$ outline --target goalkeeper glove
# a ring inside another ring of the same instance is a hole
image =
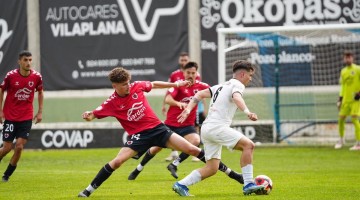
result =
[[[337,107],[339,111],[342,103],[342,97],[339,97],[338,101],[337,102]]]
[[[357,102],[360,98],[360,92],[359,92],[355,94],[354,98]]]

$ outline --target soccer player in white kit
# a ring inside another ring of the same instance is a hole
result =
[[[191,110],[204,98],[211,98],[208,115],[203,123],[201,131],[201,138],[204,145],[206,164],[204,167],[194,170],[187,176],[173,185],[173,190],[181,196],[191,196],[189,192],[188,186],[195,184],[213,175],[217,172],[221,157],[222,146],[226,147],[230,150],[236,149],[242,151],[240,160],[244,181],[243,193],[246,195],[259,192],[263,190],[264,186],[255,184],[253,177],[253,168],[252,161],[253,159],[254,143],[242,134],[234,129],[229,128],[235,113],[238,108],[244,112],[250,120],[255,121],[258,119],[256,114],[252,112],[248,109],[242,96],[246,87],[252,79],[254,72],[254,68],[252,64],[243,60],[238,60],[233,65],[233,78],[226,82],[198,92],[195,95],[186,108],[178,117],[179,122],[183,122],[188,116]]]

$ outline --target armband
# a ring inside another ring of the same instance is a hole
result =
[[[243,112],[247,115],[251,114],[250,113],[249,109],[247,107],[246,110],[245,108]]]

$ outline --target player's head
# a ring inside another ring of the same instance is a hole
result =
[[[189,59],[189,54],[187,52],[184,52],[180,53],[180,54],[178,62],[181,69],[183,69],[184,66],[188,63],[190,58]]]
[[[18,63],[20,67],[20,69],[26,71],[30,71],[32,62],[32,54],[28,51],[24,50],[19,53]]]
[[[192,82],[193,83],[195,82],[197,74],[198,64],[195,62],[188,62],[183,68],[183,73],[186,81],[187,80],[188,80]]]
[[[131,77],[130,73],[125,69],[121,67],[116,67],[118,68],[114,68],[109,74],[108,77],[112,84],[113,89],[114,88],[118,95],[122,96],[125,95],[129,94],[130,83]]]
[[[351,65],[354,61],[354,55],[352,51],[347,51],[349,50],[345,51],[344,52],[344,61],[345,65]]]
[[[253,74],[254,74],[255,70],[253,66],[250,62],[243,60],[238,60],[233,63],[233,77],[241,82],[246,86],[251,82]]]

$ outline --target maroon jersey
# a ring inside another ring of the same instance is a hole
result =
[[[182,71],[178,69],[178,70],[175,71],[171,73],[171,74],[168,81],[171,82],[175,82],[179,80],[184,80],[185,78],[183,72],[184,71]],[[200,75],[197,71],[196,80],[202,81],[201,80]]]
[[[3,110],[4,114],[6,120],[19,122],[20,121],[31,120],[33,117],[33,103],[34,95],[35,91],[39,91],[43,89],[43,85],[42,78],[41,74],[34,70],[30,70],[30,75],[25,77],[20,74],[19,69],[16,69],[8,72],[0,86],[3,91],[7,91],[7,95],[5,101]]]
[[[191,99],[195,94],[195,93],[199,91],[211,87],[207,84],[196,80],[194,84],[190,87],[184,86],[177,88],[171,88],[168,90],[168,94],[170,94],[174,99],[175,100],[180,102],[189,103]],[[195,121],[196,115],[197,106],[191,111],[187,119],[182,123],[178,123],[177,120],[178,115],[180,115],[183,110],[182,110],[177,106],[170,106],[167,115],[166,119],[164,123],[167,125],[176,127],[193,126],[195,125]]]
[[[149,92],[152,88],[151,82],[147,81],[134,81],[130,86],[130,91],[128,96],[121,97],[115,92],[100,106],[93,111],[94,116],[99,119],[110,116],[115,117],[119,121],[123,128],[127,131],[129,135],[132,135],[145,130],[153,128],[161,123],[160,119],[156,115],[150,106],[143,92]]]

